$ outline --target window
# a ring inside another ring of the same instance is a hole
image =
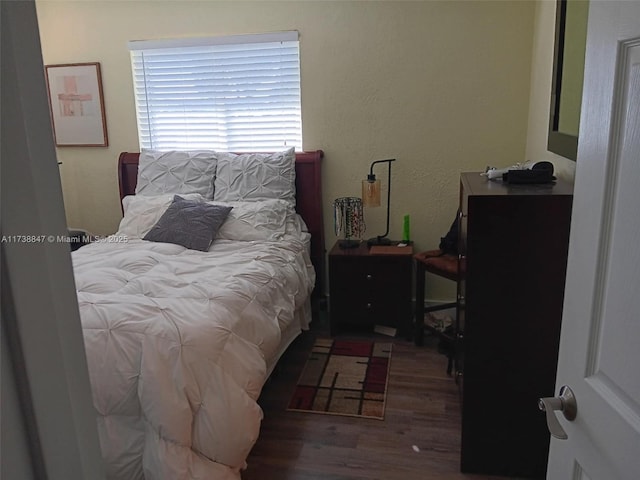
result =
[[[128,42],[131,54],[140,147],[162,150],[207,149],[238,152],[249,151],[278,151],[293,146],[302,150],[300,90],[299,45],[297,31],[281,33],[188,39]]]

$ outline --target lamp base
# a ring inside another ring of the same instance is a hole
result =
[[[392,243],[390,239],[386,237],[382,236],[378,236],[372,238],[368,240],[367,241],[368,246],[381,245],[391,245]]]
[[[360,245],[361,241],[359,240],[354,240],[347,239],[339,241],[339,246],[341,249],[345,249],[356,248]]]

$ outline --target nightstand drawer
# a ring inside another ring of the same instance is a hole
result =
[[[354,325],[360,325],[372,328],[376,324],[397,327],[398,322],[397,318],[407,314],[406,308],[402,308],[404,304],[410,305],[401,298],[384,295],[374,295],[359,291],[352,291],[348,289],[342,289],[331,294],[330,301],[332,319],[336,319],[339,322]]]
[[[390,290],[396,290],[397,284],[411,267],[411,259],[399,259],[388,257],[371,259],[370,257],[366,258],[359,258],[346,258],[339,261],[330,262],[330,266],[334,271],[333,279],[341,288],[349,285],[356,286],[357,290],[366,291],[373,295],[388,295]]]

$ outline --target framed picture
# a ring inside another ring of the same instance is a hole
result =
[[[54,135],[56,146],[84,146],[107,147],[108,143],[101,78],[100,63],[77,63],[75,64],[62,64],[45,66],[48,93]]]

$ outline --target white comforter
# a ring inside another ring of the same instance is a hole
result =
[[[80,249],[72,255],[94,403],[97,412],[100,439],[109,479],[238,479],[246,458],[258,435],[262,412],[256,401],[266,378],[266,362],[277,354],[282,331],[294,321],[294,311],[308,298],[314,279],[304,244],[298,241],[262,242],[241,242],[216,240],[210,252],[202,253],[171,244],[132,240],[126,243],[97,242]]]

